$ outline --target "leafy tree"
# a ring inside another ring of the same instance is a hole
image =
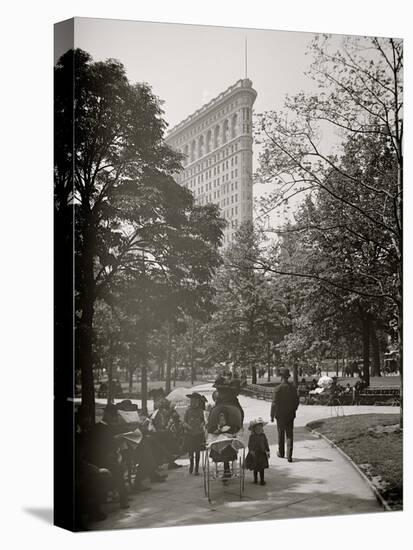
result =
[[[258,177],[261,181],[274,183],[274,191],[262,202],[262,208],[268,212],[287,199],[301,193],[311,194],[324,202],[323,215],[297,226],[299,231],[310,231],[308,240],[313,240],[317,231],[319,269],[312,271],[305,263],[290,271],[290,275],[317,282],[325,288],[329,285],[331,291],[347,294],[347,299],[361,305],[367,325],[371,316],[388,319],[395,314],[398,319],[400,353],[402,345],[402,283],[401,262],[402,240],[403,122],[403,50],[401,40],[345,37],[337,48],[337,38],[325,36],[315,38],[310,51],[314,59],[308,74],[318,84],[319,92],[311,95],[302,93],[286,99],[286,111],[281,113],[270,112],[259,115],[256,127],[257,139],[262,147]],[[327,135],[339,142],[335,150],[324,149],[322,135]],[[329,207],[331,215],[326,216]]]
[[[347,207],[347,221],[353,214],[369,227],[370,231],[382,232],[397,259],[396,283],[392,297],[400,314],[401,310],[401,220],[403,160],[402,150],[403,128],[402,110],[403,106],[403,86],[402,82],[403,54],[401,41],[386,39],[345,37],[340,48],[335,51],[330,45],[331,37],[316,38],[311,49],[314,59],[308,75],[318,83],[320,92],[314,95],[299,94],[286,100],[287,113],[268,112],[259,116],[256,128],[257,138],[262,147],[258,176],[262,181],[275,183],[275,189],[262,205],[267,211],[276,207],[279,202],[305,191],[320,192],[330,195],[337,208]],[[377,143],[382,151],[384,145],[391,169],[371,176],[373,164],[366,162],[357,152]],[[347,162],[343,160],[343,151],[325,153],[322,149],[321,131],[326,132],[326,126],[332,126],[334,130],[340,130],[340,141],[347,146]],[[341,229],[351,234],[351,225],[343,222]],[[340,186],[334,185],[338,178],[341,182]],[[358,199],[359,194],[363,196],[364,202]],[[363,289],[354,288],[355,293]]]
[[[85,51],[75,50],[67,53],[58,61],[55,71],[56,95],[55,125],[62,128],[75,124],[74,144],[71,132],[58,134],[55,170],[55,192],[58,199],[58,218],[64,210],[75,209],[75,243],[77,334],[82,387],[82,401],[91,418],[94,418],[93,360],[92,351],[94,309],[97,298],[106,298],[122,273],[138,265],[144,256],[146,265],[153,265],[172,285],[205,286],[219,262],[218,248],[222,235],[222,224],[215,206],[198,207],[194,205],[192,194],[174,182],[173,174],[180,169],[180,156],[169,148],[164,141],[165,124],[160,103],[147,84],[129,84],[122,63],[115,60],[95,63]],[[74,80],[74,97],[67,94],[67,84]],[[73,163],[73,175],[70,167]]]
[[[254,381],[256,377],[256,364],[270,364],[273,347],[285,329],[281,316],[282,300],[278,299],[270,280],[259,270],[254,269],[254,262],[258,262],[262,254],[260,236],[249,222],[242,224],[236,235],[236,239],[224,253],[224,263],[215,280],[217,292],[215,312],[208,327],[210,352],[217,362],[232,361],[235,365],[252,371]]]

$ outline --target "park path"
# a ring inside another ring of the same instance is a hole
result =
[[[310,433],[305,427],[309,421],[327,417],[335,413],[327,407],[311,406],[300,406],[297,412],[294,439],[294,462],[290,463],[276,456],[276,426],[270,423],[265,427],[271,450],[270,467],[266,472],[266,486],[252,484],[252,473],[247,471],[244,496],[239,500],[237,480],[224,485],[219,481],[211,482],[212,503],[204,497],[202,473],[199,477],[189,475],[187,469],[188,459],[177,460],[183,467],[168,473],[168,480],[164,483],[151,485],[151,490],[131,497],[129,510],[120,510],[114,505],[105,521],[93,525],[93,529],[142,528],[257,520],[367,513],[383,511],[369,487],[344,457],[323,440]],[[245,425],[243,437],[247,440],[249,433],[246,427],[250,419],[256,416],[269,417],[270,403],[240,395],[240,400],[245,412]],[[361,407],[344,407],[344,414],[377,413],[377,407]],[[211,400],[212,388],[210,383],[193,388]],[[397,410],[393,407],[380,407],[380,412],[392,414]]]

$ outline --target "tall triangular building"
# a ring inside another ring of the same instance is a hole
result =
[[[198,204],[217,203],[220,207],[222,216],[227,220],[227,226],[224,232],[224,246],[233,240],[235,232],[243,221],[252,221],[253,205],[252,180],[252,150],[253,146],[252,123],[252,111],[257,93],[252,87],[252,81],[247,78],[238,81],[171,129],[167,138],[168,144],[185,155],[184,170],[176,176],[179,183],[192,191]]]

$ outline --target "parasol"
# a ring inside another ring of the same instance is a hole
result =
[[[184,406],[189,404],[190,400],[187,396],[188,393],[190,393],[190,389],[182,387],[178,387],[173,390],[172,391],[166,398],[167,400],[176,405],[180,405]]]
[[[325,376],[321,376],[318,381],[318,386],[322,388],[328,388],[333,384],[333,380],[331,377]]]

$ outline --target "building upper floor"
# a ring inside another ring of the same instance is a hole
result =
[[[248,79],[241,79],[170,130],[167,137],[168,144],[186,156],[182,164],[186,167],[208,155],[241,136],[248,136],[252,138],[252,108],[257,95],[256,91],[252,87],[252,82]]]

